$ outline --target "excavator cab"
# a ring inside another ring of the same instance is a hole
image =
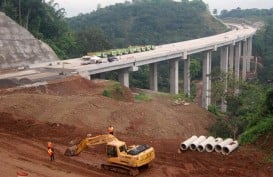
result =
[[[118,157],[118,154],[123,152],[127,152],[127,148],[125,142],[124,144],[118,147],[116,146],[110,145],[108,144],[106,148],[108,158]]]
[[[107,142],[106,150],[107,152],[108,162],[125,165],[131,167],[140,167],[149,164],[155,157],[154,149],[151,147],[147,145],[135,145],[131,146],[128,150],[126,143],[122,141],[113,141],[108,143]]]

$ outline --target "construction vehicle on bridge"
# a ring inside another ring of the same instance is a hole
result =
[[[92,137],[87,137],[81,140],[79,144],[70,147],[65,150],[65,155],[70,156],[74,156],[80,154],[82,151],[90,146],[102,144],[106,144],[107,163],[101,164],[101,168],[103,169],[134,176],[138,174],[140,169],[144,168],[148,168],[150,163],[155,157],[155,153],[154,148],[147,145],[137,145],[127,146],[125,142],[119,140],[114,136],[110,134],[100,135]]]

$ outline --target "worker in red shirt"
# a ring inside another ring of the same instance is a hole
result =
[[[108,128],[108,133],[113,135],[114,130],[113,126],[110,125]]]
[[[54,150],[52,142],[48,142],[48,155],[50,156],[50,160],[53,161],[55,159],[54,156]]]

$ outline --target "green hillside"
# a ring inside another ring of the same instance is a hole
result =
[[[201,1],[197,0],[193,1],[176,2],[168,0],[154,1],[153,0],[147,1],[136,1],[138,2],[119,4],[104,8],[88,14],[81,15],[68,19],[70,26],[77,31],[83,30],[82,29],[99,27],[104,33],[110,42],[115,47],[126,47],[130,45],[159,44],[168,43],[192,39],[211,35],[225,31],[226,27],[210,15],[206,5]]]

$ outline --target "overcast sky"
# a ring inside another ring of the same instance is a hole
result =
[[[99,3],[100,4],[102,8],[103,7],[110,5],[114,5],[116,3],[121,3],[126,1],[124,0],[55,0],[55,2],[59,4],[60,8],[65,8],[67,15],[65,16],[69,17],[78,15],[80,13],[88,13],[96,9]],[[214,9],[218,9],[218,13],[219,12],[224,9],[230,10],[239,7],[243,9],[252,8],[258,8],[263,9],[261,8],[268,9],[273,8],[273,0],[202,0],[205,2],[209,4],[209,6],[210,10]]]

